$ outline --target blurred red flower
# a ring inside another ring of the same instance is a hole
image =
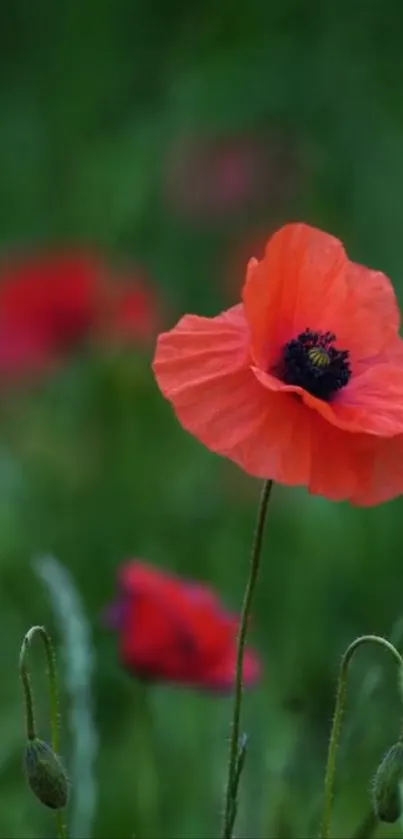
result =
[[[40,254],[5,264],[0,271],[0,376],[11,378],[46,372],[66,354],[91,337],[97,337],[103,342],[141,344],[154,338],[159,324],[159,308],[156,294],[152,292],[149,285],[135,274],[133,281],[123,283],[111,279],[107,267],[95,255],[71,251]]]
[[[301,178],[300,167],[292,134],[274,126],[270,131],[253,130],[234,132],[219,136],[208,136],[201,134],[185,134],[177,136],[168,152],[166,163],[165,194],[169,208],[188,220],[214,222],[233,217],[240,213],[244,216],[245,210],[254,210],[266,203],[268,194],[277,215],[297,189]]]
[[[153,369],[162,392],[171,401],[182,424],[212,450],[233,460],[250,474],[285,484],[308,486],[311,492],[336,500],[348,499],[357,505],[374,505],[403,493],[403,343],[399,335],[400,316],[392,285],[385,275],[350,261],[340,241],[331,235],[304,224],[287,224],[269,240],[262,260],[250,259],[241,303],[213,318],[185,315],[173,330],[159,336]]]
[[[170,206],[188,217],[219,217],[234,214],[246,206],[256,202],[263,194],[267,180],[267,156],[265,148],[257,137],[240,135],[221,138],[184,137],[173,147],[167,169],[167,195]]]
[[[3,266],[0,276],[0,372],[11,376],[36,372],[50,366],[63,354],[83,339],[96,319],[100,300],[100,279],[103,269],[96,259],[83,254],[66,252],[38,255]]]
[[[119,572],[120,596],[117,602],[108,608],[105,616],[108,624],[120,633],[120,652],[123,664],[138,677],[152,680],[173,682],[214,691],[230,691],[234,685],[236,662],[236,646],[238,618],[225,610],[218,597],[210,588],[198,582],[187,581],[140,561],[134,560],[124,565]],[[261,672],[261,666],[258,658],[254,652],[247,650],[244,662],[244,678],[246,686],[257,682]]]

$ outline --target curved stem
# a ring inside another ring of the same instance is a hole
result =
[[[243,666],[248,624],[259,568],[266,516],[273,482],[269,480],[264,483],[259,508],[257,522],[254,536],[250,566],[249,575],[245,591],[241,613],[237,649],[236,676],[230,743],[230,748],[223,828],[223,839],[231,839],[233,820],[232,816],[236,811],[236,801],[240,774],[237,770],[239,759],[239,741],[243,686]],[[243,763],[245,755],[241,758]]]
[[[39,635],[42,640],[46,655],[49,680],[52,743],[52,747],[57,755],[60,750],[60,728],[59,705],[59,696],[55,654],[52,642],[50,636],[44,627],[40,626],[32,626],[23,639],[20,656],[21,676],[23,680],[23,671],[29,677],[27,663],[30,646],[35,635]]]
[[[381,636],[371,635],[365,635],[357,638],[350,644],[343,656],[341,666],[337,689],[336,701],[328,752],[327,762],[325,774],[324,803],[322,822],[319,835],[321,839],[329,839],[334,784],[337,752],[339,744],[346,701],[348,669],[353,656],[357,649],[364,644],[374,643],[382,647],[392,654],[402,673],[403,671],[403,659],[393,645]]]
[[[41,637],[46,654],[49,683],[52,749],[58,755],[60,751],[60,729],[59,696],[56,660],[52,641],[50,636],[43,626],[32,626],[24,637],[21,647],[19,662],[20,666],[20,672],[25,698],[27,734],[29,741],[36,738],[36,729],[34,717],[34,708],[33,695],[28,666],[28,660],[31,642],[37,634]],[[68,839],[62,811],[57,811],[56,817],[59,839]]]
[[[28,740],[32,740],[36,739],[36,730],[33,693],[29,671],[27,664],[27,654],[29,643],[26,636],[25,636],[22,643],[19,659],[19,666],[24,696],[25,704],[26,723],[27,735]]]

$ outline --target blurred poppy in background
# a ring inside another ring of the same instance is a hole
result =
[[[48,372],[65,356],[90,338],[97,337],[103,342],[140,344],[153,340],[159,324],[159,308],[157,296],[142,277],[133,272],[133,281],[121,283],[112,278],[107,266],[94,254],[70,251],[56,252],[39,254],[3,264],[0,274],[0,375],[11,380],[19,377]]]
[[[231,691],[235,680],[238,618],[226,611],[215,592],[202,583],[184,580],[141,561],[134,560],[124,564],[119,573],[119,599],[105,612],[105,622],[119,633],[120,654],[124,666],[138,677],[149,680],[166,681],[213,691]],[[248,648],[244,662],[244,683],[250,686],[257,681],[261,672],[260,662],[256,654]]]
[[[295,192],[300,177],[295,150],[288,134],[274,130],[265,134],[249,132],[210,137],[199,135],[185,135],[177,138],[168,153],[165,188],[166,201],[171,209],[187,220],[215,222],[263,205],[269,195],[278,215],[289,194]]]
[[[103,272],[101,263],[87,254],[66,252],[40,254],[3,265],[0,276],[0,372],[11,377],[44,371],[85,337],[97,318],[100,301],[100,278]]]
[[[213,319],[189,315],[182,318],[174,329],[159,337],[153,368],[161,390],[172,403],[183,426],[216,453],[227,456],[251,474],[291,485],[307,485],[311,492],[336,500],[348,499],[358,505],[374,505],[403,493],[403,343],[399,336],[400,315],[391,282],[383,273],[368,269],[349,260],[339,239],[305,224],[286,225],[269,240],[262,260],[250,259],[241,302]]]

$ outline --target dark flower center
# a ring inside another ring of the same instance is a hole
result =
[[[282,360],[276,372],[284,383],[301,387],[316,397],[325,401],[330,401],[334,394],[348,383],[351,376],[351,370],[349,362],[349,352],[345,350],[340,350],[335,347],[336,335],[330,332],[313,332],[309,328],[287,343],[284,349]]]

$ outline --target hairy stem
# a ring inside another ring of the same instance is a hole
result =
[[[22,643],[19,660],[19,667],[24,696],[27,736],[28,740],[34,740],[36,737],[36,730],[34,706],[34,700],[30,676],[27,660],[27,655],[29,644],[25,635]]]
[[[43,643],[46,657],[49,682],[52,749],[58,755],[60,751],[60,729],[59,696],[56,661],[52,640],[45,628],[41,626],[32,626],[24,637],[21,648],[19,661],[20,671],[24,694],[26,710],[27,737],[30,741],[36,738],[36,729],[34,715],[34,706],[33,695],[28,665],[30,646],[35,636],[39,635]],[[68,839],[62,811],[57,811],[56,816],[57,827],[59,839]]]
[[[272,481],[268,480],[264,484],[262,492],[253,543],[248,581],[245,590],[241,614],[237,648],[236,676],[230,742],[230,748],[222,838],[231,839],[239,782],[241,773],[237,771],[239,760],[239,747],[240,729],[243,689],[243,667],[248,624],[259,570],[265,523],[272,486]],[[245,754],[241,759],[243,764]]]
[[[325,773],[323,814],[321,827],[319,835],[320,839],[329,839],[333,798],[337,752],[339,744],[346,701],[348,670],[353,656],[358,648],[365,644],[377,644],[392,654],[399,667],[399,676],[403,671],[403,659],[393,645],[382,637],[374,635],[365,635],[357,638],[350,644],[343,656],[341,666],[337,689],[335,709],[329,745],[326,769]]]

